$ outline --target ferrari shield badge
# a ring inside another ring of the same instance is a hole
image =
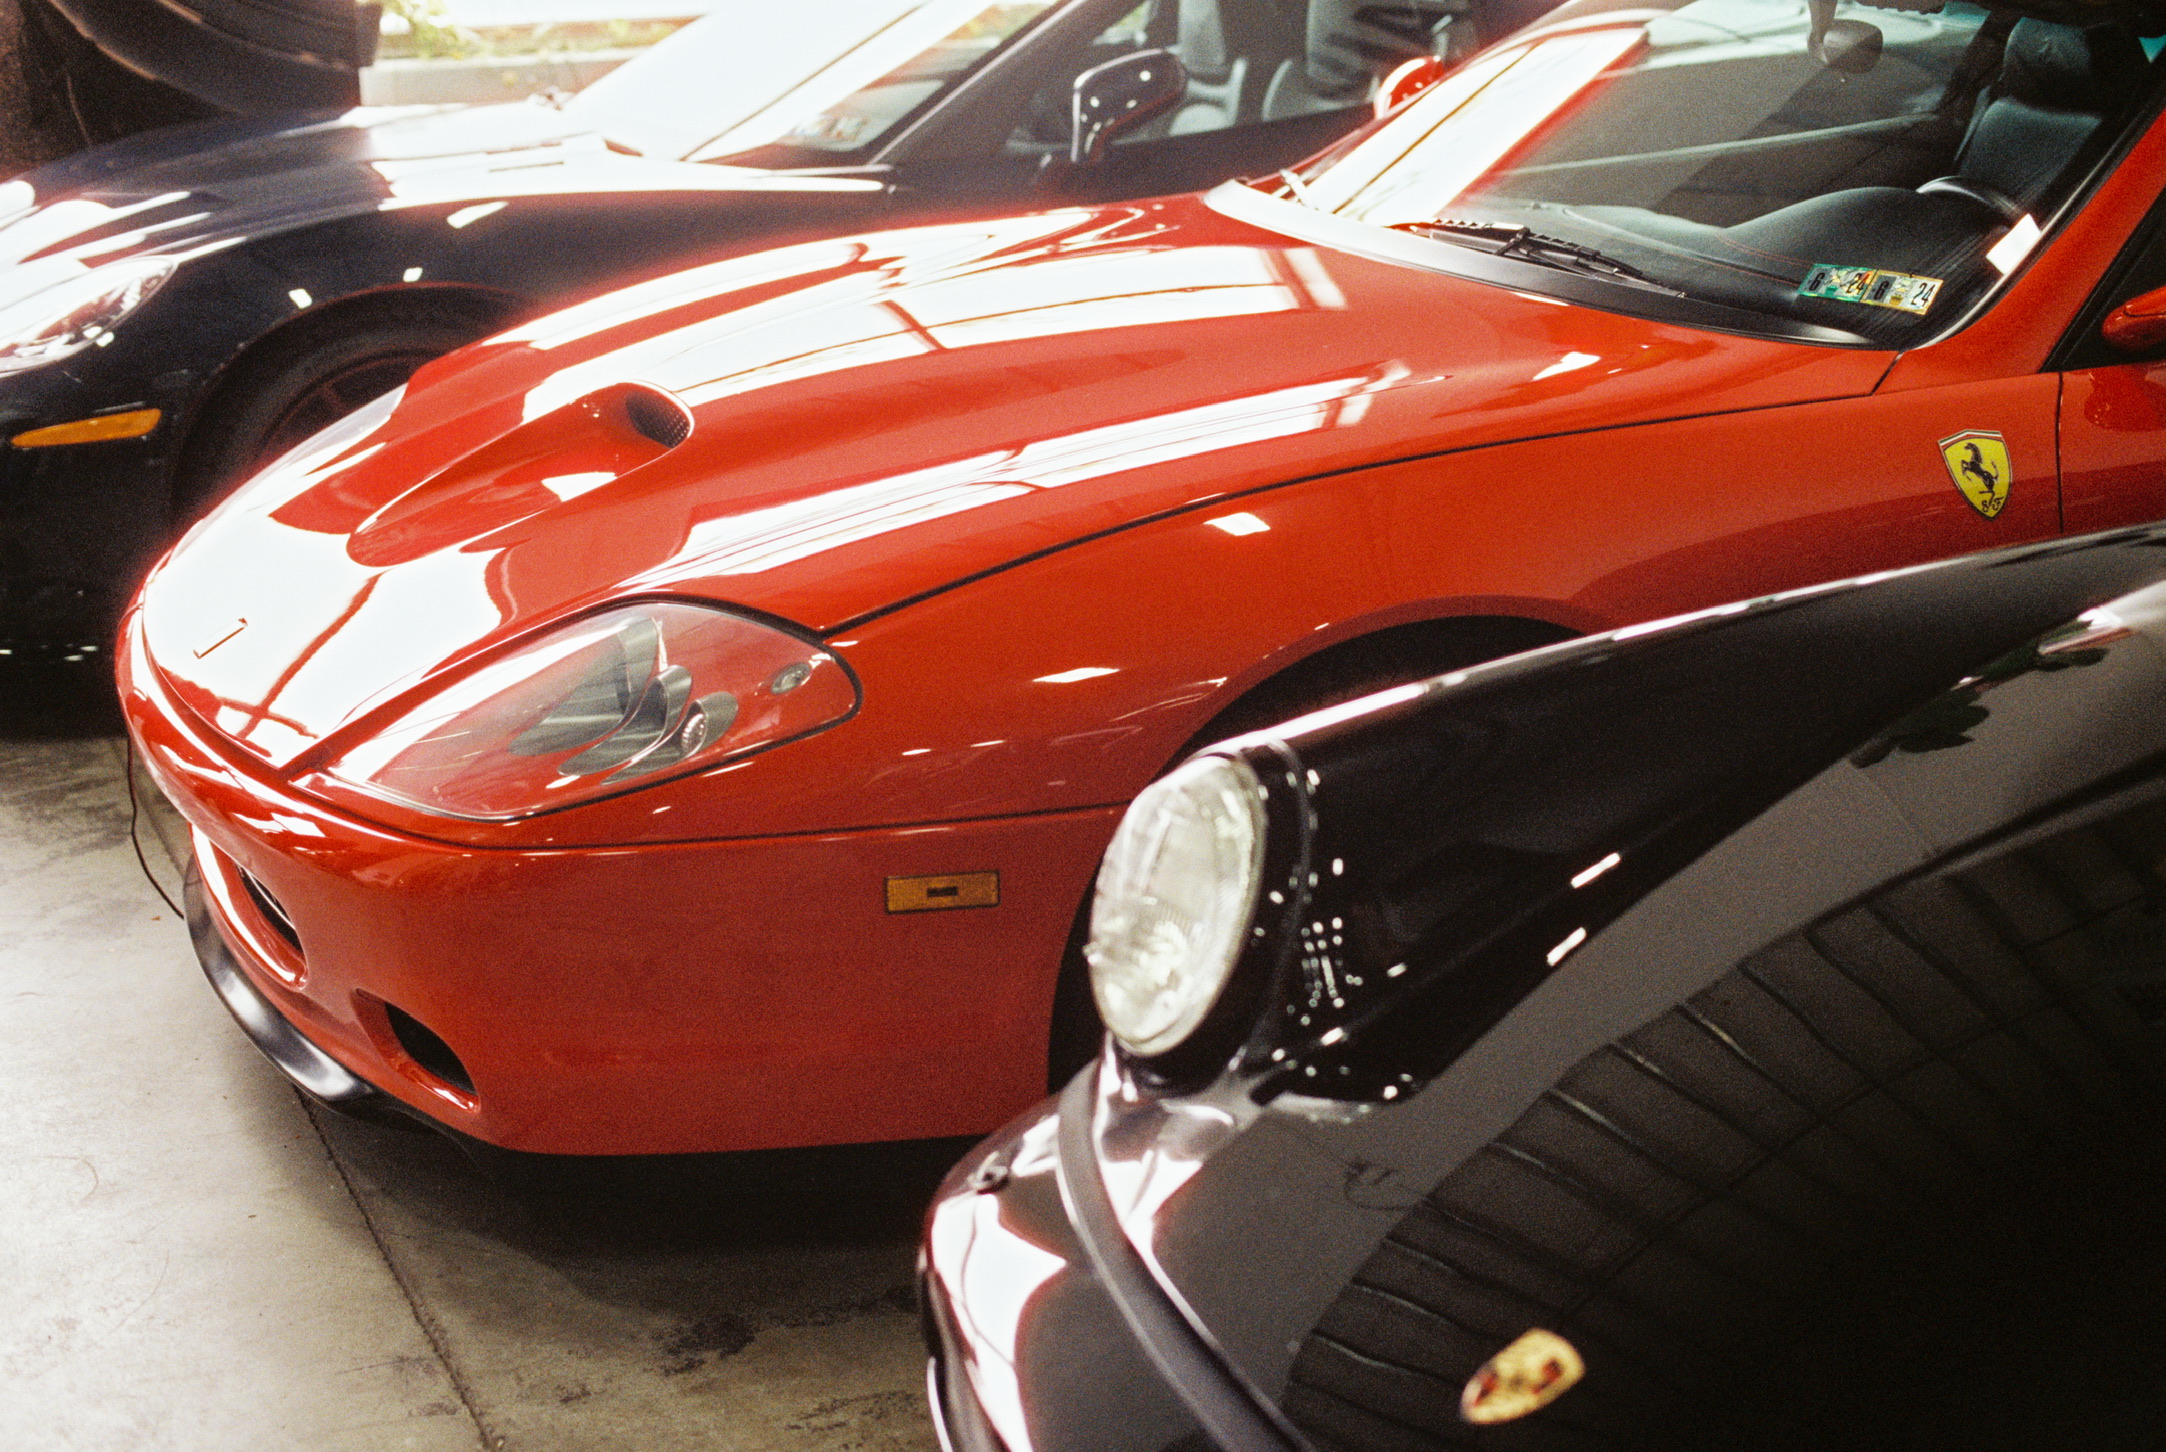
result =
[[[1474,1374],[1463,1389],[1460,1408],[1463,1419],[1472,1424],[1491,1424],[1517,1420],[1548,1405],[1579,1381],[1585,1372],[1582,1358],[1569,1342],[1549,1331],[1537,1328],[1528,1330],[1498,1352]]]
[[[2001,433],[1985,431],[1966,431],[1939,441],[1940,453],[1953,483],[1966,500],[1982,516],[1991,520],[2001,512],[2007,500],[2013,471],[2008,447]]]

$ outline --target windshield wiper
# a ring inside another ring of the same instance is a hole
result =
[[[1240,184],[1259,190],[1266,194],[1286,197],[1313,210],[1320,210],[1302,179],[1291,168],[1282,168],[1272,174],[1236,178]]]
[[[1276,174],[1276,178],[1283,182],[1285,188],[1297,202],[1314,210],[1320,210],[1302,178],[1290,168],[1282,168]]]
[[[1477,248],[1498,255],[1592,276],[1603,277],[1680,296],[1684,292],[1652,281],[1646,274],[1591,247],[1536,232],[1524,226],[1445,219],[1425,222],[1402,222],[1389,224],[1390,228]]]

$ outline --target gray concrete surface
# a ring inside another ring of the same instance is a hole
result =
[[[163,1449],[411,1449],[932,1452],[909,1281],[919,1208],[959,1144],[912,1145],[676,1160],[514,1166],[510,1185],[480,1176],[446,1140],[346,1121],[307,1107],[244,1041],[200,980],[182,926],[145,880],[129,844],[127,789],[109,711],[44,702],[52,686],[0,674],[0,1157],[0,1443],[13,1451]],[[140,840],[170,892],[178,876],[160,841],[173,830],[150,803]]]

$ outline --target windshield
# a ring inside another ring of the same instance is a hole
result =
[[[908,115],[963,78],[998,47],[1054,6],[1057,0],[824,0],[816,25],[795,9],[758,0],[734,0],[598,80],[565,103],[565,110],[610,139],[650,156],[739,161],[761,165],[836,165],[866,151]]]
[[[2099,5],[2072,23],[2013,8],[1950,3],[1926,13],[1816,0],[1696,0],[1660,14],[1641,9],[1569,19],[1492,50],[1382,124],[1343,143],[1284,186],[1306,206],[1429,240],[1439,268],[1473,252],[1591,280],[1629,308],[1629,294],[1679,297],[1784,322],[1829,328],[1884,346],[1903,346],[1934,334],[2020,264],[2067,200],[2147,104],[2164,23]]]

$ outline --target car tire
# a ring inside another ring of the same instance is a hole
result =
[[[184,446],[173,495],[176,523],[185,523],[207,510],[250,473],[321,429],[404,383],[421,365],[501,328],[510,318],[507,307],[481,299],[414,296],[331,310],[259,345],[231,365],[199,415]]]
[[[1380,631],[1323,650],[1253,688],[1214,715],[1161,769],[1161,776],[1205,745],[1401,684],[1567,639],[1573,633],[1539,621],[1516,618],[1476,618],[1417,622]],[[1083,951],[1089,932],[1095,877],[1075,916],[1055,986],[1047,1055],[1048,1089],[1058,1090],[1097,1055],[1105,1033],[1092,996]]]

